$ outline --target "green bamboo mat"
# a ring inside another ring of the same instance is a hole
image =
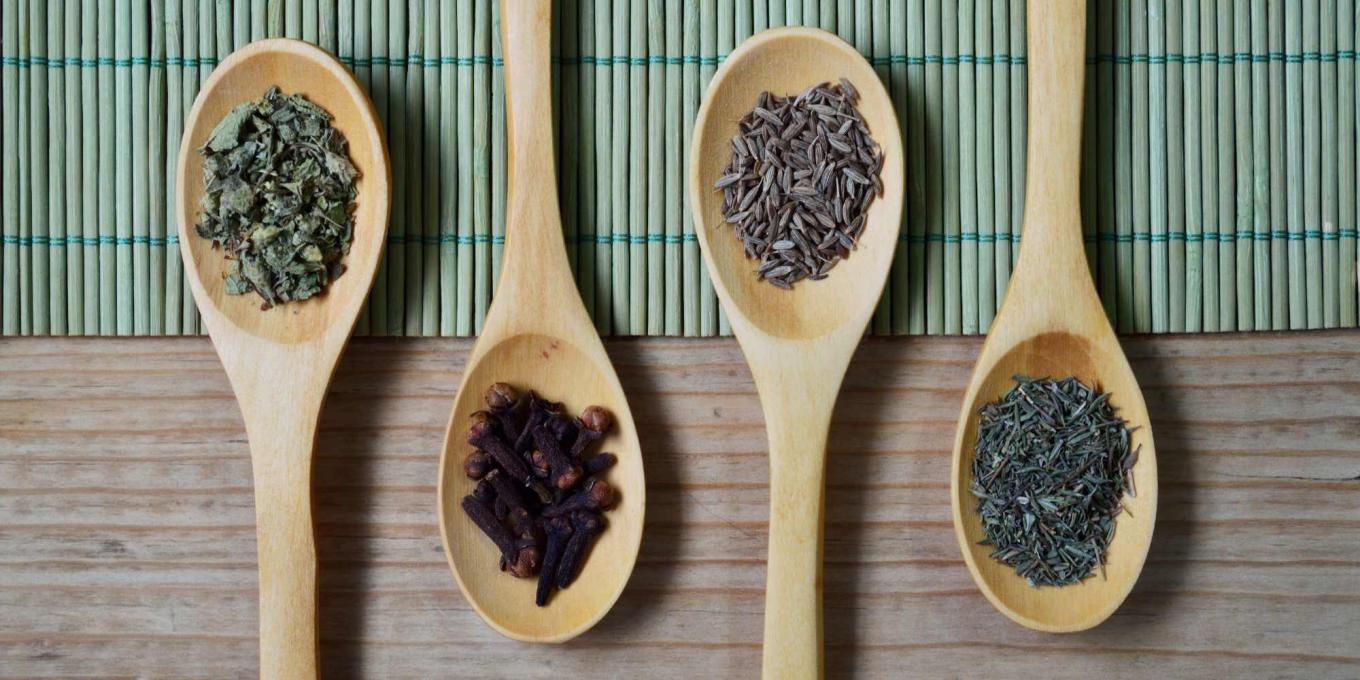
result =
[[[388,251],[358,332],[388,335],[469,335],[478,331],[494,291],[504,237],[505,145],[497,3],[490,0],[0,0],[0,234],[0,334],[175,334],[200,332],[199,320],[181,270],[173,213],[174,159],[184,118],[208,72],[227,54],[252,40],[283,35],[314,42],[340,56],[368,89],[386,126],[393,164],[394,198]],[[871,59],[896,102],[908,153],[907,215],[891,279],[871,328],[876,334],[985,333],[1002,297],[1020,238],[1026,153],[1024,0],[699,0],[571,0],[554,5],[554,91],[561,201],[568,252],[586,305],[603,333],[619,335],[714,335],[727,330],[702,264],[684,192],[689,139],[700,96],[722,58],[751,33],[790,23],[835,31]],[[1109,315],[1122,333],[1356,327],[1357,323],[1356,0],[1103,0],[1091,3],[1082,183],[1087,256]]]

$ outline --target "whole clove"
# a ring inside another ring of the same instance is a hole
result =
[[[557,518],[546,521],[547,545],[537,587],[535,601],[536,605],[541,607],[546,605],[559,570],[559,563],[572,537],[573,527],[563,518]]]
[[[524,461],[503,439],[490,419],[484,417],[480,419],[474,418],[474,422],[468,433],[467,442],[495,459],[496,463],[509,474],[518,481],[523,482],[527,481],[530,474],[527,466]]]
[[[554,424],[562,419],[554,418],[533,432],[534,443],[546,459],[551,469],[551,477],[553,485],[562,490],[573,488],[582,476],[581,468],[572,461],[562,449],[561,441],[552,431],[557,428]]]
[[[566,589],[575,578],[584,556],[596,537],[604,530],[604,520],[599,514],[587,512],[577,512],[572,515],[571,522],[573,531],[557,569],[556,579],[558,588]],[[544,569],[549,567],[545,560]]]
[[[587,454],[613,427],[612,415],[600,406],[590,406],[577,417],[566,416],[562,405],[505,383],[494,383],[485,393],[486,410],[473,413],[467,439],[476,450],[464,459],[464,471],[470,479],[479,480],[472,494],[463,499],[464,513],[501,549],[500,569],[522,579],[538,575],[535,603],[545,607],[555,588],[565,588],[577,578],[586,555],[607,524],[599,513],[614,505],[616,489],[599,476],[617,463],[617,457],[609,453]]]
[[[605,510],[613,505],[615,495],[613,487],[601,479],[592,477],[585,483],[584,488],[561,502],[550,506],[543,510],[543,517],[556,517],[580,510]]]
[[[465,458],[464,465],[465,474],[470,479],[478,480],[483,478],[491,469],[491,461],[487,454],[479,450],[474,450]]]
[[[610,468],[617,463],[617,457],[611,453],[600,453],[586,460],[582,465],[583,473],[589,476],[596,475]]]

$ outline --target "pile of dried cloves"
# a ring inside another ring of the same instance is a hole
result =
[[[614,505],[615,491],[600,475],[618,460],[612,453],[600,453],[587,457],[588,450],[610,430],[613,421],[609,412],[600,406],[590,406],[577,417],[565,416],[562,404],[548,401],[531,391],[522,393],[506,383],[494,383],[484,396],[488,409],[473,414],[467,441],[476,449],[465,458],[464,468],[468,478],[478,481],[473,493],[462,499],[464,512],[501,550],[501,569],[521,578],[539,577],[535,603],[544,607],[554,587],[567,588],[574,580],[591,545],[607,525],[601,513]]]

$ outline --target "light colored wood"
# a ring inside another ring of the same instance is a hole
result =
[[[1132,595],[1103,626],[1058,637],[1020,628],[996,612],[973,585],[953,535],[947,482],[959,405],[980,338],[870,338],[861,345],[847,373],[832,423],[827,474],[825,567],[827,675],[839,678],[1301,678],[1355,678],[1360,659],[1353,639],[1360,626],[1360,410],[1360,336],[1353,332],[1129,337],[1124,346],[1147,398],[1162,454],[1159,523],[1149,561]],[[472,343],[462,339],[359,339],[351,342],[336,372],[318,429],[314,487],[319,573],[321,671],[328,678],[753,678],[760,672],[768,503],[765,427],[751,375],[734,340],[609,340],[608,344],[647,451],[648,527],[636,570],[615,608],[597,627],[565,645],[537,646],[509,641],[484,625],[451,582],[430,508],[448,405]],[[256,546],[249,451],[232,391],[206,338],[66,339],[0,339],[0,677],[245,678],[257,675]]]
[[[206,81],[190,113],[178,157],[177,210],[181,250],[194,298],[239,402],[251,448],[259,552],[261,677],[291,680],[316,676],[316,553],[313,534],[311,485],[314,442],[319,413],[335,366],[370,287],[386,236],[390,179],[387,153],[370,101],[346,69],[324,51],[303,42],[280,39],[255,42],[229,56]],[[320,296],[261,312],[258,295],[230,296],[224,290],[225,257],[193,232],[204,182],[198,151],[220,119],[237,104],[260,97],[271,84],[288,93],[301,93],[334,115],[334,125],[347,139],[351,160],[360,173],[353,242],[345,263],[349,269]]]
[[[768,434],[771,495],[763,673],[766,678],[820,677],[823,671],[822,567],[824,490],[828,428],[844,374],[883,290],[900,228],[904,183],[904,163],[899,128],[890,98],[868,61],[835,35],[817,29],[789,28],[764,31],[743,42],[724,62],[709,87],[696,120],[689,172],[689,188],[700,246],[719,297],[748,360],[760,394]],[[712,189],[728,159],[737,121],[749,111],[762,91],[793,94],[819,82],[834,82],[844,76],[862,93],[859,109],[886,157],[881,176],[886,192],[872,204],[857,250],[821,281],[798,283],[793,291],[779,290],[755,277],[739,243],[721,217],[720,193]]]
[[[500,281],[482,333],[471,353],[448,426],[440,464],[438,508],[441,531],[448,562],[466,599],[492,628],[512,639],[535,642],[564,642],[588,630],[609,611],[626,586],[640,550],[646,492],[641,451],[628,401],[578,294],[567,262],[558,207],[554,169],[549,40],[551,3],[545,0],[503,3],[501,24],[505,66],[508,175],[506,240]],[[620,459],[605,478],[618,490],[618,503],[605,516],[608,523],[571,588],[557,592],[544,608],[534,606],[535,579],[516,579],[500,571],[498,550],[464,514],[459,503],[474,487],[462,472],[462,460],[470,448],[465,439],[471,413],[485,408],[482,397],[494,382],[506,382],[563,403],[573,413],[599,404],[614,414],[616,427],[599,445]]]
[[[1079,180],[1086,0],[1027,3],[1029,102],[1028,161],[1023,241],[1003,305],[979,356],[959,417],[951,485],[956,533],[964,558],[980,590],[1002,613],[1024,626],[1047,632],[1070,632],[1088,629],[1104,621],[1120,606],[1135,584],[1148,553],[1157,512],[1157,463],[1150,422],[1141,391],[1104,313],[1086,264],[1080,219]],[[1032,588],[1009,567],[988,557],[989,547],[977,544],[984,536],[970,488],[978,409],[1011,389],[1014,375],[1075,377],[1111,394],[1111,402],[1135,430],[1130,444],[1142,451],[1133,472],[1137,497],[1127,497],[1108,554],[1103,576],[1060,588]]]

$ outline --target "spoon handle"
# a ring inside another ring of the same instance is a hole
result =
[[[1082,238],[1080,215],[1080,177],[1086,17],[1086,0],[1046,0],[1027,3],[1027,50],[1029,105],[1026,201],[1024,219],[1024,234],[1016,268],[1018,274],[1027,274],[1052,286],[1055,272],[1090,282]]]
[[[556,188],[550,52],[551,38],[551,0],[518,0],[503,3],[501,24],[505,74],[508,175],[507,190],[506,241],[496,299],[510,299],[516,316],[560,324],[586,317],[567,260]]]
[[[303,680],[317,677],[316,588],[317,561],[313,529],[311,493],[311,470],[316,429],[325,385],[274,385],[273,389],[253,390],[254,397],[240,400],[251,450],[256,513],[259,575],[260,657],[261,679]]]
[[[770,516],[762,676],[768,679],[819,678],[822,674],[822,529],[826,446],[831,415],[840,380],[813,370],[816,378],[791,375],[759,381],[769,443],[770,477]]]

